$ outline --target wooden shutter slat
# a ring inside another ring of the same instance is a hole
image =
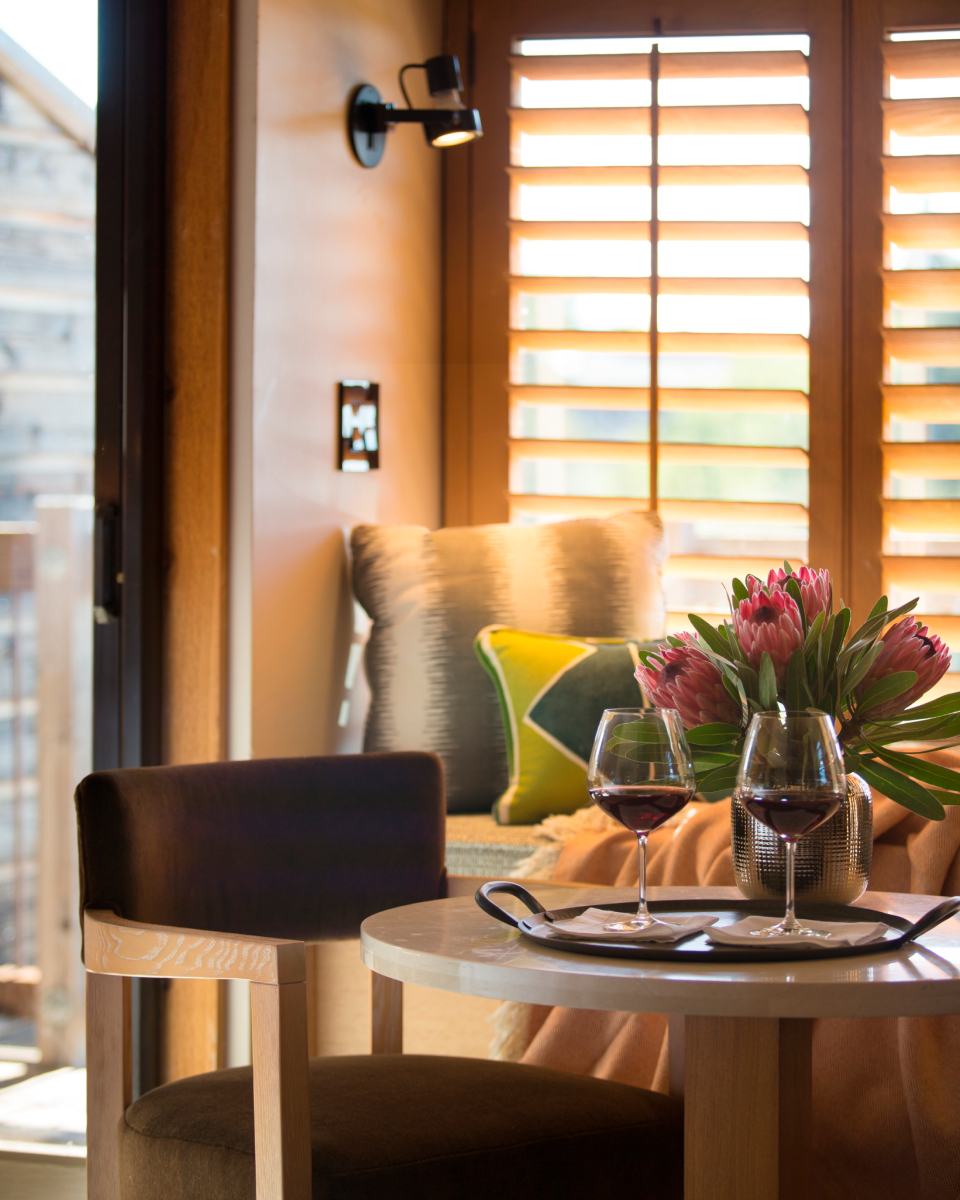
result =
[[[506,170],[514,182],[532,186],[650,186],[650,166],[619,166],[537,167],[511,166]]]
[[[949,557],[893,555],[881,558],[885,590],[894,585],[912,591],[949,592],[960,591],[960,557]],[[931,616],[930,621],[938,619]]]
[[[660,462],[688,466],[724,465],[737,466],[794,468],[807,469],[808,457],[804,450],[794,447],[737,446],[725,445],[692,445],[660,442]],[[601,461],[647,464],[649,449],[647,443],[562,440],[558,439],[510,439],[511,458],[532,460],[553,459],[577,461]]]
[[[649,221],[511,221],[508,226],[516,236],[525,240],[564,241],[568,240],[585,241],[649,241]]]
[[[659,294],[698,296],[708,295],[731,296],[808,296],[808,286],[804,280],[795,277],[779,278],[722,278],[660,277]],[[601,293],[649,294],[649,278],[605,277],[511,276],[510,282],[515,291],[530,294],[594,294]]]
[[[800,222],[747,222],[661,221],[659,225],[660,241],[808,241],[808,228]],[[606,240],[649,240],[649,221],[509,221],[509,227],[514,234],[526,240],[574,240],[583,241]]]
[[[774,557],[740,556],[671,555],[664,564],[663,573],[666,578],[687,578],[701,580],[716,580],[728,583],[732,576],[743,579],[749,573],[765,580],[771,568],[782,566],[782,561]],[[805,560],[795,561],[795,565],[804,565]]]
[[[550,276],[510,276],[511,286],[515,292],[529,294],[567,294],[571,295],[592,294],[649,294],[650,284],[648,277],[624,277],[614,276],[592,277],[578,276],[572,277]]]
[[[882,271],[888,300],[906,307],[925,309],[960,309],[960,270],[938,269],[926,271],[922,270]]]
[[[807,510],[800,504],[677,500],[661,499],[659,503],[659,513],[664,520],[674,522],[700,520],[739,521],[765,524],[791,523],[806,524],[808,520]],[[511,506],[516,510],[531,513],[545,513],[569,516],[607,516],[629,509],[645,511],[648,506],[646,500],[622,498],[533,495],[510,493]]]
[[[925,155],[921,156],[883,156],[882,161],[886,185],[904,193],[934,193],[960,190],[960,155]]]
[[[804,76],[808,74],[806,57],[800,51],[769,51],[765,52],[742,52],[662,54],[660,60],[660,78],[736,78]],[[510,63],[514,77],[536,80],[627,79],[649,79],[649,54],[628,55],[511,56]]]
[[[960,76],[960,40],[918,42],[881,42],[885,66],[889,73],[899,78],[947,78]]]
[[[723,165],[660,165],[660,186],[808,186],[808,171],[800,165],[786,164],[756,165],[727,164]],[[528,186],[649,186],[650,170],[649,166],[596,166],[550,167],[511,166],[506,169],[513,181]],[[916,161],[895,159],[894,161]]]
[[[618,79],[649,79],[649,54],[637,54],[616,55],[512,55],[509,60],[514,79],[525,78],[531,80],[595,80]]]
[[[575,350],[612,353],[635,352],[649,352],[649,334],[645,331],[593,331],[571,330],[567,331],[529,330],[510,332],[511,353],[521,350],[539,351],[554,350]]]
[[[960,443],[940,442],[884,442],[883,447],[884,466],[886,471],[926,478],[943,479],[960,478]]]
[[[650,135],[650,109],[641,107],[631,108],[616,108],[528,109],[510,108],[511,132],[514,137],[522,133],[539,136]]]
[[[918,137],[959,135],[960,131],[960,98],[931,98],[924,99],[883,100],[885,137],[894,132],[901,136]]]
[[[932,328],[884,328],[883,333],[886,350],[891,356],[901,360],[939,366],[960,366],[960,328],[936,327]]]
[[[778,355],[801,355],[807,353],[807,340],[800,335],[782,334],[739,333],[660,332],[659,336],[661,353],[713,353]],[[511,350],[580,350],[602,352],[648,352],[650,335],[645,331],[515,330],[510,332]]]
[[[805,136],[809,133],[807,111],[800,105],[745,105],[711,106],[660,107],[660,135],[793,135]]]
[[[939,249],[960,246],[960,214],[947,213],[899,214],[884,213],[882,217],[884,230],[890,240],[905,249]]]
[[[889,524],[898,529],[908,532],[956,532],[960,538],[960,500],[940,499],[898,499],[884,498],[882,502],[884,514]]]
[[[917,421],[935,423],[960,423],[960,385],[940,384],[924,385],[883,385],[884,411],[885,420],[896,418],[905,421]]]
[[[808,131],[807,114],[801,105],[738,105],[734,106],[693,106],[661,107],[660,112],[660,134],[668,135],[806,135]],[[544,136],[649,134],[650,124],[649,108],[625,108],[510,109],[512,133]]]
[[[797,413],[807,414],[808,400],[805,392],[788,390],[678,389],[660,388],[659,406],[662,411]],[[510,384],[509,389],[511,401],[515,403],[564,407],[576,409],[597,409],[646,411],[649,407],[649,394],[646,388],[581,387]]]
[[[808,62],[806,56],[799,51],[727,51],[716,53],[663,53],[660,58],[660,78],[718,79],[723,78],[778,78],[806,76],[808,72]]]

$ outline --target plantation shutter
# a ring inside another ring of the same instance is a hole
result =
[[[919,594],[918,615],[949,643],[960,646],[960,30],[909,29],[910,9],[897,5],[904,24],[886,30],[882,45],[884,74],[882,172],[884,318],[883,323],[883,438],[884,584],[894,605]],[[956,674],[945,678],[940,691],[956,689]],[[955,8],[952,23],[960,25]]]
[[[727,610],[720,581],[749,572],[762,574],[785,558],[799,564],[808,558],[809,215],[808,37],[614,39],[606,44],[618,50],[634,42],[635,52],[591,53],[595,41],[521,42],[510,62],[509,502],[512,522],[554,520],[648,506],[661,512],[671,551],[666,574],[670,630],[685,628],[688,610],[715,619]]]

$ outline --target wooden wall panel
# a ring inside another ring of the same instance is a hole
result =
[[[224,754],[227,600],[228,394],[230,209],[230,0],[171,0],[169,50],[168,405],[166,427],[166,544],[168,560],[165,613],[164,714],[164,760],[170,764],[220,759]]]
[[[231,0],[169,0],[167,390],[165,453],[165,539],[167,568],[164,599],[163,752],[166,763],[205,762],[222,758],[225,752],[229,424],[228,389],[230,240],[231,50]],[[223,1065],[225,985],[217,981],[171,981],[162,994],[160,1076],[166,1082]]]

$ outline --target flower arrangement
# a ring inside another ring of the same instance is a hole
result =
[[[733,788],[746,730],[753,714],[783,706],[788,710],[818,709],[834,717],[847,773],[856,772],[880,792],[924,818],[943,820],[945,804],[960,804],[960,774],[893,747],[900,743],[960,744],[960,692],[910,708],[948,671],[950,648],[909,614],[918,599],[891,610],[883,596],[860,627],[850,634],[851,611],[841,603],[835,614],[829,571],[785,566],[770,572],[765,583],[753,576],[732,580],[731,619],[716,628],[693,613],[689,618],[697,633],[671,636],[655,651],[642,651],[636,677],[653,705],[678,709],[694,753],[698,788],[705,791]]]

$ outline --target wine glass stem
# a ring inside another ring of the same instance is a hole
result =
[[[639,862],[639,899],[637,917],[643,919],[649,919],[646,895],[646,856],[647,834],[637,833]]]
[[[785,842],[786,860],[786,911],[783,923],[784,928],[788,930],[798,927],[795,915],[795,857],[797,845],[794,840],[789,840]]]

